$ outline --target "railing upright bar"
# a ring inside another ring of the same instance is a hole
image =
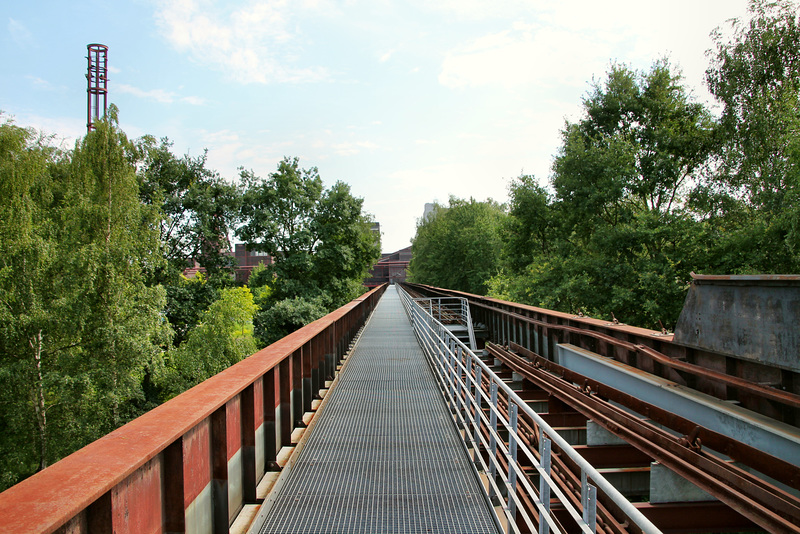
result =
[[[497,410],[499,409],[498,402],[498,388],[496,383],[493,379],[491,382],[491,407],[490,422],[492,430],[490,438],[490,448],[492,461],[490,475],[493,481],[496,476],[496,469],[495,465],[496,461],[497,445],[496,437],[497,433]]]
[[[509,407],[510,411],[509,415],[510,421],[509,443],[510,461],[509,466],[517,466],[518,416],[518,408],[516,404],[510,403]],[[516,504],[515,500],[516,496],[517,476],[516,470],[512,468],[509,472],[509,489],[508,487],[509,496],[508,500],[509,504],[509,524],[513,523],[516,516]]]
[[[527,510],[519,507],[518,487],[528,494],[539,514],[539,533],[560,532],[558,524],[550,513],[551,492],[563,506],[565,511],[577,524],[583,534],[595,533],[597,487],[628,516],[642,532],[649,534],[661,532],[606,480],[505,383],[501,381],[481,359],[440,322],[433,319],[431,304],[428,312],[401,290],[400,294],[408,314],[415,318],[412,322],[418,339],[431,339],[422,343],[440,380],[444,382],[442,390],[451,406],[454,421],[462,430],[465,443],[472,441],[474,459],[489,473],[489,498],[508,496],[504,512],[509,515],[509,528],[518,533],[519,528],[515,523],[521,518],[532,532],[536,531]],[[596,486],[589,486],[581,497],[582,503],[580,512],[550,475],[551,439],[562,453],[569,457]],[[518,409],[522,411],[539,431],[540,459],[520,440],[510,413],[500,411],[499,392],[501,387],[518,423]],[[521,452],[539,473],[538,497],[517,460],[517,455]],[[503,336],[511,336],[511,325],[502,322],[495,326]],[[500,425],[509,432],[509,445],[508,449],[498,433]],[[482,411],[482,399],[485,394],[490,414],[487,418]],[[489,382],[488,394],[481,389],[484,375]],[[490,453],[488,464],[479,452],[481,447]],[[501,466],[498,460],[503,457],[509,459],[508,466]],[[481,428],[487,428],[488,439],[481,433]],[[472,437],[468,428],[471,423],[473,427]],[[455,384],[457,372],[459,384]],[[459,398],[456,410],[456,394]],[[440,316],[443,305],[439,305]],[[439,352],[429,350],[436,347]]]
[[[597,490],[595,486],[587,484],[586,499],[586,503],[583,509],[583,520],[589,527],[592,534],[595,534],[596,530],[596,516],[597,494]]]
[[[549,477],[551,473],[551,440],[544,436],[540,441],[540,462],[545,475]],[[549,516],[550,512],[550,486],[544,476],[540,478],[540,499],[543,505],[545,511]],[[550,525],[546,522],[541,522],[540,534],[548,534]]]
[[[477,463],[479,459],[480,451],[479,441],[481,414],[482,416],[482,397],[481,393],[482,383],[482,371],[480,367],[476,365],[476,372],[475,395],[476,403],[473,427],[473,438],[475,443],[474,452],[474,462]]]

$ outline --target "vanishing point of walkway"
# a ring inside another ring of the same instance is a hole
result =
[[[394,285],[390,286],[383,296],[342,373],[307,442],[268,512],[260,533],[331,533],[336,532],[391,533],[497,532],[490,507],[449,415],[433,375],[415,338]]]

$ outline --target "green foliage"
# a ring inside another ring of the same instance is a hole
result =
[[[595,223],[615,224],[630,219],[632,213],[639,210],[653,210],[668,213],[680,209],[686,184],[699,177],[714,142],[713,123],[708,112],[702,105],[691,101],[678,75],[673,74],[667,61],[663,60],[655,63],[650,71],[645,73],[634,72],[623,66],[613,65],[604,84],[595,83],[592,93],[584,101],[585,118],[575,124],[568,124],[562,133],[563,146],[554,163],[553,187],[559,200],[570,203],[572,208],[568,214],[572,223],[585,235],[591,233]]]
[[[512,272],[519,272],[532,262],[535,256],[548,254],[555,245],[556,233],[560,222],[550,207],[552,199],[547,190],[539,185],[533,176],[523,175],[509,185],[509,217],[505,218],[502,230],[504,241],[502,263]]]
[[[52,237],[54,226],[47,216],[52,198],[52,182],[48,168],[55,162],[54,153],[45,146],[32,130],[23,129],[6,120],[0,126],[0,385],[0,406],[0,491],[47,465],[52,459],[48,443],[52,425],[48,426],[47,411],[60,396],[58,388],[61,376],[57,368],[58,352],[44,350],[44,331],[55,340],[63,336],[52,314],[59,307],[52,297],[55,243]]]
[[[221,289],[218,299],[214,301],[202,315],[201,322],[189,331],[185,343],[167,353],[164,368],[157,374],[156,383],[161,389],[165,400],[174,396],[216,374],[255,352],[257,348],[253,332],[253,318],[258,309],[249,287],[242,287]]]
[[[717,50],[707,74],[708,87],[723,105],[720,133],[724,140],[721,155],[722,171],[716,184],[714,200],[725,200],[723,215],[729,215],[739,221],[744,210],[746,222],[719,236],[726,251],[724,261],[731,269],[765,273],[800,271],[800,130],[800,20],[795,6],[789,1],[751,0],[749,8],[752,16],[749,21],[734,20],[730,37],[718,30],[715,34]],[[732,262],[730,252],[743,246],[749,249],[748,258]],[[709,208],[709,196],[706,191],[697,204]]]
[[[141,413],[146,400],[142,385],[147,371],[160,360],[160,344],[168,341],[170,331],[161,314],[165,302],[163,288],[146,286],[145,281],[161,263],[156,211],[139,203],[132,146],[116,125],[116,109],[112,106],[108,116],[67,155],[56,152],[29,130],[18,128],[9,122],[0,125],[0,301],[0,374],[3,378],[0,447],[3,484],[9,484],[38,470]]]
[[[301,169],[297,158],[280,161],[277,171],[264,180],[247,171],[241,171],[245,187],[242,206],[242,219],[247,222],[237,230],[237,235],[252,249],[264,251],[273,257],[274,263],[259,271],[251,283],[256,287],[268,284],[269,292],[259,291],[259,303],[263,309],[256,323],[256,333],[264,343],[276,337],[271,325],[287,325],[302,326],[296,318],[314,318],[319,309],[331,310],[348,302],[363,292],[362,282],[368,270],[380,254],[380,245],[371,230],[371,219],[362,213],[363,200],[353,196],[345,183],[337,182],[329,189],[324,188],[316,168]],[[274,314],[288,319],[272,320],[268,309],[286,300],[286,308],[277,309]],[[275,326],[274,332],[287,331],[281,326]]]
[[[259,312],[254,319],[254,333],[266,346],[286,336],[305,325],[329,313],[325,304],[320,298],[293,297],[281,300],[273,303],[270,307]]]
[[[448,207],[437,205],[431,216],[419,221],[415,238],[412,243],[412,259],[409,269],[409,280],[478,294],[486,294],[488,280],[498,270],[501,248],[500,229],[506,217],[502,206],[491,200],[480,202],[471,199],[467,201],[452,196]]]
[[[169,269],[159,274],[158,281],[172,284],[178,282],[178,275],[195,259],[213,279],[219,276],[231,278],[234,259],[229,254],[228,236],[238,222],[241,194],[239,187],[228,183],[215,172],[206,167],[206,154],[193,158],[187,155],[179,159],[172,154],[169,139],[162,139],[159,145],[152,136],[144,136],[137,144],[136,153],[140,160],[138,176],[140,185],[139,194],[142,202],[159,208],[162,215],[160,223],[160,237]]]
[[[522,176],[510,186],[510,215],[504,233],[503,271],[490,281],[491,295],[559,310],[618,319],[641,326],[658,327],[660,321],[670,325],[678,318],[691,271],[707,265],[708,256],[704,251],[708,227],[689,210],[687,195],[702,178],[716,141],[713,121],[702,106],[693,102],[666,61],[659,61],[647,72],[635,72],[623,66],[613,65],[604,83],[596,83],[584,103],[584,117],[576,123],[566,125],[562,133],[563,145],[553,164],[553,197],[530,176]]]
[[[179,283],[165,286],[167,300],[165,310],[165,314],[174,331],[173,345],[177,347],[182,344],[190,330],[200,323],[204,312],[213,302],[219,298],[220,288],[200,272],[195,277],[190,279],[180,276]]]

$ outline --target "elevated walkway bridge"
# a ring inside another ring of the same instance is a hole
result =
[[[785,383],[793,374],[782,368],[780,384],[769,384],[703,365],[720,354],[674,345],[671,335],[429,287],[403,284],[380,287],[272,345],[68,457],[0,495],[0,532],[120,533],[135,532],[367,533],[506,532],[800,532],[800,396]]]

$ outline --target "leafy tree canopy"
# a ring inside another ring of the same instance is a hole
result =
[[[250,249],[267,252],[274,260],[257,279],[269,284],[269,292],[259,292],[262,311],[256,319],[257,332],[263,343],[275,338],[276,333],[268,333],[267,326],[281,323],[263,315],[273,313],[267,310],[281,301],[288,300],[284,307],[303,309],[292,317],[315,318],[319,310],[331,310],[353,299],[364,291],[362,283],[370,266],[380,257],[380,241],[371,230],[372,220],[362,212],[363,200],[352,195],[347,184],[338,181],[330,188],[325,188],[316,168],[301,169],[297,158],[286,158],[278,164],[278,169],[265,180],[248,171],[241,171],[245,188],[241,212],[244,223],[236,232]]]
[[[710,211],[745,219],[749,222],[719,236],[727,250],[723,261],[730,271],[793,272],[800,270],[800,127],[800,22],[795,4],[788,1],[750,0],[750,20],[734,20],[730,32],[715,31],[716,53],[707,72],[707,81],[711,91],[723,105],[720,131],[724,141],[721,152],[721,172],[718,180],[702,191],[697,204]],[[748,256],[737,261],[731,252],[743,245],[749,247]]]
[[[110,107],[109,115],[68,154],[46,147],[46,140],[7,121],[0,126],[0,281],[0,373],[2,377],[0,423],[0,454],[4,485],[32,473],[138,415],[145,400],[143,377],[160,359],[162,345],[169,341],[170,331],[161,314],[165,301],[163,288],[145,283],[163,261],[157,233],[158,211],[140,203],[134,165],[135,149],[117,126],[116,107]]]
[[[165,400],[201,382],[254,353],[258,349],[253,333],[253,318],[258,308],[248,287],[237,287],[221,289],[218,298],[203,313],[199,324],[189,331],[185,342],[176,349],[171,350],[166,357],[164,368],[158,372],[156,382],[161,387]]]
[[[451,197],[447,207],[436,204],[432,215],[418,222],[416,234],[412,242],[412,259],[409,268],[409,277],[411,281],[479,294],[486,294],[487,288],[486,283],[497,270],[501,250],[500,229],[506,216],[503,206],[491,200],[480,202],[473,199],[465,200]]]
[[[178,159],[171,151],[171,142],[166,138],[157,143],[153,136],[145,136],[138,141],[136,149],[139,160],[139,194],[143,203],[156,206],[161,210],[160,237],[170,269],[160,274],[159,281],[176,284],[179,273],[196,260],[212,278],[231,276],[234,259],[229,255],[230,247],[228,237],[238,222],[241,199],[240,186],[230,184],[216,173],[206,167],[206,154],[192,159],[188,154]]]

